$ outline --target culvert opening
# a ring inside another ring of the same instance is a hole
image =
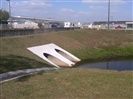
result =
[[[43,53],[44,56],[49,60],[55,64],[59,66],[70,66],[68,64],[57,58],[47,53]]]
[[[55,49],[55,51],[59,53],[59,54],[73,62],[76,62],[74,63],[78,62],[78,61],[69,55],[62,51],[58,49]]]
[[[47,58],[48,58],[49,54],[45,53],[42,54]]]

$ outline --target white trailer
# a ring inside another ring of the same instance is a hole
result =
[[[70,28],[71,26],[71,22],[64,22],[64,28]]]

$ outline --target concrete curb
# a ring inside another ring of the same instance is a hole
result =
[[[12,71],[5,73],[0,74],[0,83],[1,83],[11,80],[19,78],[24,76],[33,74],[43,71],[56,70],[60,68],[52,67],[50,68],[40,68],[32,69],[28,69],[22,70]]]

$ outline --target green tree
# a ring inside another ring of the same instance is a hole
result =
[[[38,23],[38,26],[41,30],[43,28],[43,24],[42,23]]]
[[[7,21],[9,17],[9,12],[8,12],[4,10],[0,10],[0,21]]]

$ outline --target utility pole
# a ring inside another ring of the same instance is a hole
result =
[[[10,0],[6,0],[8,1],[9,13],[9,17],[11,17],[11,7]]]
[[[108,31],[110,28],[109,26],[110,22],[110,0],[108,0]]]
[[[8,0],[9,2],[9,14],[11,18],[11,7],[10,0]]]
[[[11,7],[10,0],[6,0],[8,1],[9,11],[9,18],[10,20],[9,19],[10,23],[10,27],[11,25]]]

